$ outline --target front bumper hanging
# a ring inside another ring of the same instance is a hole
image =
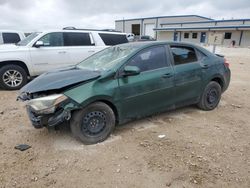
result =
[[[27,112],[30,120],[33,126],[38,129],[40,128],[47,127],[52,127],[60,124],[64,122],[69,120],[71,116],[71,112],[66,110],[62,109],[57,110],[55,113],[51,114],[37,114],[37,113],[33,111],[31,107],[27,107]]]

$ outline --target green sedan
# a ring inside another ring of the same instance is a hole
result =
[[[116,125],[123,124],[129,121],[161,112],[175,109],[187,105],[196,104],[200,109],[208,111],[216,108],[220,100],[222,93],[228,88],[230,80],[230,72],[229,65],[222,56],[213,54],[201,47],[191,44],[185,43],[163,42],[148,42],[144,43],[131,43],[114,46],[97,53],[73,67],[69,67],[45,73],[32,81],[21,89],[18,98],[26,102],[27,111],[34,128],[51,127],[60,125],[64,122],[69,122],[73,135],[80,139],[84,144],[94,144],[105,140],[112,132]]]

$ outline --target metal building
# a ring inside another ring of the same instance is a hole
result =
[[[234,41],[237,46],[247,47],[250,46],[250,19],[242,19],[220,20],[216,20],[209,18],[201,16],[195,15],[181,15],[179,16],[170,16],[152,17],[131,19],[117,20],[115,22],[115,26],[116,30],[128,33],[133,33],[136,35],[148,35],[158,40],[167,40],[191,42],[197,43],[201,43],[206,44],[208,40],[209,33],[213,32],[218,33],[222,33],[224,36],[223,45],[228,46]]]

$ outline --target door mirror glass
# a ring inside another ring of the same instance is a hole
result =
[[[37,41],[34,46],[37,48],[42,47],[40,46],[44,46],[44,42],[42,41]]]
[[[136,66],[125,66],[124,70],[124,74],[122,75],[127,76],[131,76],[140,74],[140,69]]]

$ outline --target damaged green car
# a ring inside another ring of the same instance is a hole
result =
[[[228,87],[230,80],[230,72],[229,65],[222,56],[213,54],[201,47],[194,45],[185,43],[163,42],[149,42],[145,43],[136,43],[124,44],[108,48],[91,56],[74,67],[70,67],[45,73],[32,81],[21,89],[18,98],[26,102],[27,111],[34,128],[51,127],[59,125],[68,120],[73,134],[85,144],[92,144],[100,142],[106,139],[112,132],[116,125],[161,112],[192,104],[197,104],[200,109],[207,110],[213,110],[218,104],[222,94]]]

